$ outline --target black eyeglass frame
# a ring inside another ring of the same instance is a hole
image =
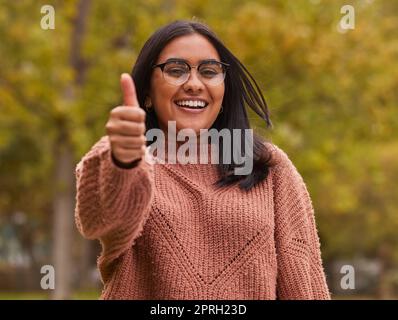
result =
[[[223,62],[211,59],[201,61],[197,66],[192,66],[186,61],[182,59],[170,59],[166,61],[166,62],[158,64],[152,66],[153,69],[157,67],[159,67],[162,71],[163,73],[164,66],[168,63],[172,62],[176,62],[183,63],[187,65],[189,69],[190,72],[192,68],[196,68],[199,69],[199,67],[203,64],[210,63],[221,64],[223,67],[225,72],[230,65],[224,62]]]
[[[166,64],[174,62],[180,63],[184,63],[189,68],[189,72],[191,72],[191,69],[194,68],[199,69],[201,65],[210,63],[219,64],[222,66],[224,75],[224,79],[225,79],[225,75],[227,70],[230,65],[230,64],[223,62],[211,59],[201,61],[197,66],[191,66],[188,62],[183,59],[168,59],[167,61],[162,63],[158,64],[152,66],[152,70],[158,67],[160,68],[163,74],[164,74],[164,68]],[[190,78],[188,77],[186,81],[185,82]]]

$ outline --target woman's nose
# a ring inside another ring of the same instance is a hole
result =
[[[197,69],[192,68],[188,79],[185,83],[183,87],[184,87],[184,90],[189,91],[189,90],[196,91],[202,90],[204,87],[204,85],[199,76]]]

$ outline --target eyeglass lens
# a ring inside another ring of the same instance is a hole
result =
[[[170,82],[169,83],[178,85],[183,83],[187,81],[190,75],[190,67],[185,62],[181,61],[170,61],[165,64],[163,71],[164,76],[166,81]],[[207,84],[214,85],[220,84],[224,79],[225,75],[225,71],[221,63],[214,61],[203,63],[198,66],[198,75],[201,81]]]

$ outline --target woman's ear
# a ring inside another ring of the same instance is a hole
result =
[[[144,103],[144,108],[148,111],[149,111],[153,108],[152,103],[152,101],[149,95],[146,95]]]

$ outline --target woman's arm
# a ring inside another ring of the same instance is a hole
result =
[[[127,169],[118,167],[112,159],[108,137],[105,136],[93,146],[91,150],[84,156],[77,166],[76,171],[76,185],[77,189],[75,215],[76,224],[81,234],[88,239],[100,239],[103,250],[99,262],[103,279],[107,273],[106,267],[126,250],[133,245],[134,241],[140,234],[148,216],[153,195],[153,166],[143,158],[134,168]]]
[[[279,299],[330,299],[330,295],[326,281],[322,263],[319,238],[317,232],[313,208],[309,194],[302,178],[293,164],[283,151],[274,146],[274,157],[278,163],[272,168],[274,193],[275,219],[275,239],[277,254],[278,271],[277,286],[277,294]]]

